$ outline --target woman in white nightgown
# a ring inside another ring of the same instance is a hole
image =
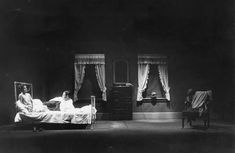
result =
[[[18,106],[21,112],[28,113],[33,111],[33,101],[31,96],[28,92],[27,86],[26,85],[22,85],[24,86],[21,86],[21,92],[18,97],[19,101],[18,99]]]

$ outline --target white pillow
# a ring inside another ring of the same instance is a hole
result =
[[[43,104],[41,100],[39,99],[33,99],[33,112],[41,112],[46,110],[45,106],[46,107],[47,106],[43,105]]]
[[[28,113],[29,113],[27,109],[25,108],[25,104],[24,106],[19,100],[17,101],[16,102],[16,107],[19,112]]]

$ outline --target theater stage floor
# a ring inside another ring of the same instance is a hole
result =
[[[168,120],[169,121],[98,121],[89,129],[44,130],[40,132],[32,132],[32,130],[16,130],[13,125],[9,125],[0,127],[0,153],[15,153],[13,152],[22,153],[58,153],[62,152],[69,153],[90,153],[94,152],[111,153],[213,153],[231,153],[235,152],[235,125],[221,122],[212,122],[210,128],[206,130],[201,127],[202,122],[196,122],[193,128],[186,126],[183,130],[181,127],[181,120],[176,120],[172,121]]]

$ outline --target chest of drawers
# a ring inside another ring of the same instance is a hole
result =
[[[119,87],[119,86],[116,87],[117,86],[113,87],[111,92],[112,102],[112,119],[115,120],[131,120],[132,118],[132,87],[123,86]]]

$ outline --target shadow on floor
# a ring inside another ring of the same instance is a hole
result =
[[[6,153],[10,152],[25,153],[43,153],[48,152],[63,153],[61,152],[72,153],[80,152],[87,153],[155,153],[159,152],[168,153],[223,153],[233,153],[235,150],[234,141],[235,143],[234,125],[228,124],[224,124],[216,122],[212,123],[210,128],[206,130],[202,130],[199,128],[194,128],[186,127],[182,130],[180,121],[170,122],[125,121],[98,121],[89,129],[74,129],[52,130],[44,130],[40,132],[32,132],[32,130],[15,130],[9,127],[0,128],[0,152]]]

